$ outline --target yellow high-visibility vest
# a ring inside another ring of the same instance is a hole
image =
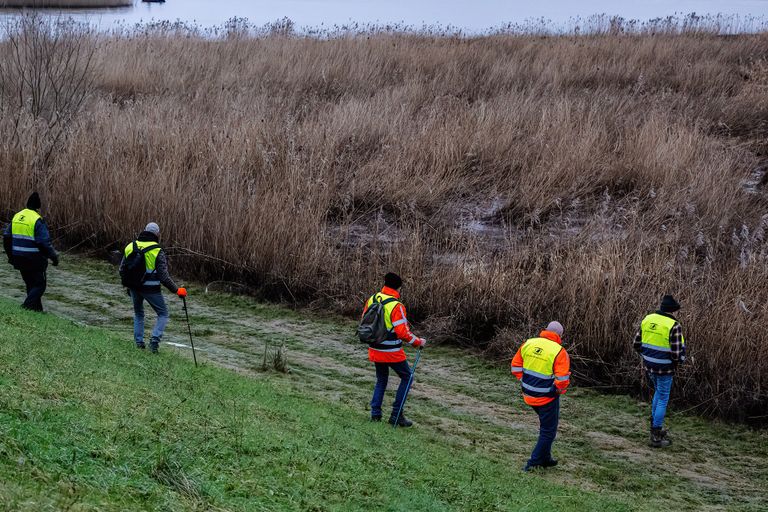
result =
[[[41,251],[35,241],[35,228],[37,221],[42,218],[40,214],[33,210],[29,209],[24,209],[16,214],[12,220],[11,232],[12,234],[12,252],[16,255],[26,255],[38,253]]]
[[[533,397],[556,396],[554,368],[555,359],[562,349],[561,345],[551,340],[541,337],[528,339],[521,348],[521,355],[523,359],[523,377],[521,381],[524,394]]]
[[[147,273],[154,272],[156,268],[156,263],[157,257],[161,249],[159,246],[158,248],[148,251],[144,254]],[[139,249],[143,249],[152,245],[157,245],[157,242],[149,241],[135,241]],[[125,246],[124,255],[127,258],[133,251],[133,242]]]
[[[642,344],[641,353],[647,367],[653,369],[665,369],[671,367],[673,362],[670,356],[671,349],[670,340],[670,333],[677,320],[657,313],[653,313],[646,316],[641,323],[641,342]],[[685,341],[681,334],[681,342],[684,348]]]

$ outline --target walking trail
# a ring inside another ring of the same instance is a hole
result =
[[[672,448],[660,452],[646,446],[648,405],[625,396],[605,396],[576,386],[563,398],[559,436],[553,452],[562,464],[538,477],[608,494],[631,495],[640,510],[768,510],[768,433],[673,413],[668,421],[674,441]],[[354,339],[354,324],[349,320],[260,303],[246,297],[206,291],[204,286],[189,285],[189,310],[199,362],[223,366],[254,378],[283,378],[300,392],[316,396],[318,400],[345,402],[358,409],[361,423],[368,419],[367,405],[373,385],[373,373],[364,348]],[[422,429],[458,449],[471,446],[508,462],[509,471],[520,471],[534,443],[537,430],[536,415],[522,403],[518,383],[507,371],[456,348],[430,346],[424,351],[407,408],[409,417]],[[44,302],[50,313],[124,334],[126,344],[132,342],[132,313],[130,301],[119,284],[115,268],[101,261],[69,256],[49,272],[49,286]],[[160,350],[175,350],[191,358],[184,315],[178,298],[168,296],[173,318]],[[17,273],[4,264],[0,266],[0,295],[22,301],[22,285]],[[272,353],[280,346],[290,371],[287,375],[262,369],[266,344]],[[391,381],[384,407],[391,401],[396,382]],[[154,321],[154,313],[147,311],[148,324]]]

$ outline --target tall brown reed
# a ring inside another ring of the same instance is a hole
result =
[[[723,37],[705,33],[609,34],[551,37],[513,34],[471,38],[386,33],[319,39],[286,36],[203,38],[172,31],[149,30],[102,38],[96,58],[95,90],[57,156],[43,194],[50,223],[71,245],[89,237],[94,250],[120,247],[150,219],[160,222],[176,268],[203,278],[237,278],[256,286],[265,296],[353,314],[388,269],[406,277],[405,298],[424,335],[483,348],[503,360],[526,338],[554,317],[564,323],[580,383],[636,388],[642,375],[630,342],[643,314],[653,309],[662,293],[674,293],[684,305],[681,316],[692,360],[682,371],[677,397],[702,413],[758,421],[768,403],[768,350],[763,326],[768,325],[768,280],[762,160],[765,150],[768,35],[758,34]],[[6,220],[29,190],[31,155],[3,144],[9,126],[0,121],[0,203]]]

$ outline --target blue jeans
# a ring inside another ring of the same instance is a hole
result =
[[[673,375],[659,375],[648,373],[648,378],[654,388],[654,394],[652,402],[652,428],[662,428],[671,391],[673,380]]]
[[[144,307],[143,302],[146,301],[150,305],[157,315],[157,319],[152,332],[152,338],[156,338],[160,340],[167,325],[169,320],[169,311],[163,297],[161,292],[149,293],[144,293],[140,291],[130,290],[131,296],[133,301],[134,315],[134,339],[137,344],[143,343],[144,337]]]
[[[406,395],[411,373],[411,369],[406,361],[396,363],[375,363],[376,377],[377,378],[372,399],[370,403],[372,417],[380,417],[382,414],[382,403],[388,382],[389,370],[391,367],[400,378],[400,382],[393,405],[392,417],[396,415]]]
[[[534,466],[541,465],[552,460],[551,448],[556,436],[559,420],[559,396],[552,401],[542,406],[532,406],[539,417],[540,423],[539,437],[528,462],[528,466]]]

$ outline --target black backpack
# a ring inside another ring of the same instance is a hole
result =
[[[365,343],[371,345],[384,341],[389,335],[389,331],[386,327],[386,322],[384,317],[385,305],[398,300],[390,297],[382,301],[380,297],[374,297],[374,300],[363,316],[357,329],[357,334],[361,343]]]
[[[145,253],[162,247],[158,244],[153,244],[143,248],[139,248],[137,242],[133,241],[133,250],[130,255],[126,258],[120,272],[121,281],[122,285],[130,289],[136,290],[142,287],[146,276],[146,268]]]

